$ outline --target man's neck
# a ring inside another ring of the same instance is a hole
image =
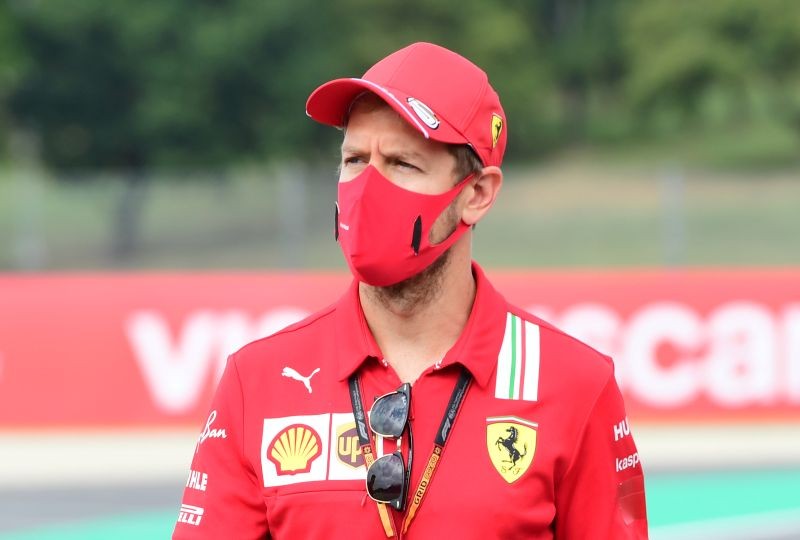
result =
[[[458,339],[469,317],[474,299],[476,287],[471,268],[469,244],[457,242],[439,276],[431,276],[429,280],[418,283],[404,295],[388,295],[380,289],[360,284],[359,294],[363,311],[369,327],[386,360],[395,370],[402,382],[414,382],[424,370],[441,360]],[[430,279],[438,280],[431,284]]]

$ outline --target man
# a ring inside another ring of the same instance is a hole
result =
[[[458,54],[428,43],[415,43],[381,60],[360,79],[339,79],[320,86],[308,99],[307,112],[316,121],[344,128],[335,233],[355,280],[338,303],[272,336],[249,344],[231,356],[197,446],[174,539],[214,538],[468,538],[610,540],[647,538],[642,470],[609,358],[510,304],[494,290],[479,266],[471,261],[471,230],[490,210],[502,184],[501,164],[507,137],[505,114],[483,71]]]

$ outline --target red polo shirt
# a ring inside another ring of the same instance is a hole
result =
[[[413,495],[433,448],[433,441],[462,366],[472,374],[472,382],[423,501],[406,534],[400,533],[404,516],[390,509],[400,538],[621,540],[647,538],[643,475],[610,359],[548,324],[507,303],[493,288],[478,266],[474,265],[477,293],[471,314],[459,340],[441,361],[424,372],[412,386],[410,421],[414,439],[414,456],[409,497]],[[386,538],[375,503],[365,494],[365,469],[356,434],[347,378],[357,372],[367,409],[376,397],[396,390],[401,381],[385,362],[365,322],[355,282],[338,303],[272,336],[251,343],[231,356],[197,445],[174,534],[174,539],[352,538],[377,540]],[[378,441],[378,453],[394,451],[396,441]]]

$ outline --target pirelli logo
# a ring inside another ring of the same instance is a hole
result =
[[[200,523],[204,514],[204,509],[201,507],[185,504],[181,504],[178,521],[180,523],[185,523],[189,525],[198,526]]]
[[[538,394],[540,359],[540,327],[508,312],[503,342],[498,357],[495,397],[499,399],[538,401]]]

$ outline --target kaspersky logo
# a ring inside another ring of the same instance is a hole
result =
[[[301,424],[293,424],[278,433],[269,445],[267,452],[268,459],[276,466],[278,475],[309,473],[314,460],[320,456],[322,450],[320,437],[314,429],[307,425]]]

